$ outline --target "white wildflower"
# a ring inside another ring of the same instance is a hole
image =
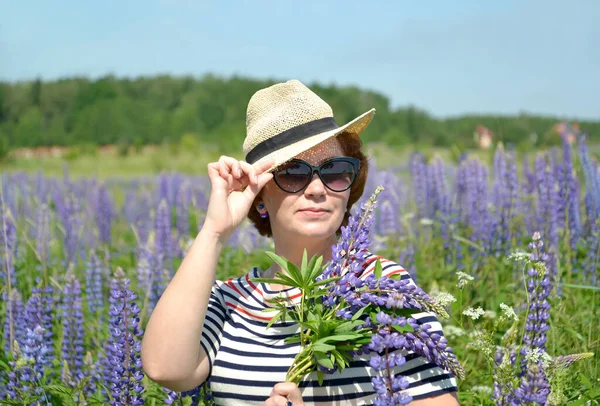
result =
[[[462,314],[469,317],[474,320],[475,320],[484,315],[485,311],[480,307],[476,309],[470,307],[465,310],[464,310]]]
[[[435,222],[431,219],[427,218],[424,218],[420,219],[420,224],[428,226],[429,225],[433,225],[434,223]]]
[[[500,307],[501,309],[505,318],[508,319],[513,319],[514,321],[518,321],[519,319],[515,312],[513,308],[501,302]]]
[[[479,338],[483,335],[482,334],[481,332],[477,330],[473,330],[468,333],[469,338],[473,339],[474,340]]]
[[[529,363],[538,364],[536,363],[541,362],[544,368],[548,367],[552,362],[552,357],[546,352],[537,347],[526,351],[525,360]]]
[[[508,259],[517,262],[521,262],[530,260],[531,256],[531,254],[527,252],[522,251],[518,251],[513,253],[508,256]]]
[[[474,280],[474,277],[461,271],[460,271],[456,273],[456,274],[458,278],[458,282],[457,286],[458,288],[462,288],[468,284],[468,282]]]
[[[484,315],[483,313],[483,318],[490,319],[495,319],[497,315],[496,312],[489,310],[485,310]]]
[[[441,306],[446,307],[457,300],[454,296],[449,293],[445,292],[439,292],[435,297],[435,299]]]
[[[444,335],[445,335],[447,339],[452,339],[461,336],[465,335],[466,333],[464,330],[459,327],[452,325],[448,325],[443,327]]]
[[[494,392],[493,391],[492,387],[487,386],[483,385],[476,385],[471,388],[472,391],[478,393],[489,395],[490,395]]]
[[[467,343],[467,347],[472,348],[477,351],[481,352],[485,355],[489,357],[493,356],[493,351],[492,347],[489,342],[484,339],[480,338],[475,340],[468,344]]]

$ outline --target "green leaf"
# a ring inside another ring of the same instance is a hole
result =
[[[336,281],[340,279],[340,277],[333,277],[314,283],[313,287],[314,286],[319,286]]]
[[[319,385],[322,386],[324,381],[324,377],[325,375],[323,371],[317,370],[317,376]]]
[[[332,351],[332,353],[335,358],[338,368],[339,371],[341,372],[347,365],[347,363],[343,356],[341,355],[339,351],[335,350],[337,351]]]
[[[265,253],[284,270],[285,270],[288,275],[295,281],[297,287],[304,287],[303,279],[302,275],[300,271],[293,263],[286,259],[272,252],[268,251]]]
[[[393,328],[400,333],[410,332],[414,332],[414,330],[409,324],[403,325],[405,326],[392,325]]]
[[[315,259],[315,263],[313,265],[309,278],[309,283],[312,283],[311,284],[316,281],[317,276],[321,274],[326,268],[326,266],[322,266],[323,256],[319,256],[319,257]],[[311,285],[314,286],[318,286],[316,285]]]
[[[286,286],[295,287],[299,288],[302,286],[297,284],[295,280],[291,278],[287,275],[280,272],[278,272],[275,278],[251,278],[252,281],[259,283],[274,284],[278,284]]]
[[[307,251],[308,250],[304,249],[302,258],[301,267],[300,269],[303,276],[304,276],[305,272],[306,272],[308,260],[307,257]]]
[[[343,333],[350,331],[359,325],[363,324],[365,323],[361,320],[353,320],[342,323],[337,327],[336,327],[334,331],[336,334]]]
[[[335,346],[329,344],[319,343],[315,343],[311,346],[313,350],[313,351],[328,352],[329,352],[335,349]]]
[[[333,342],[348,341],[358,338],[362,337],[361,336],[360,334],[340,334],[342,335],[337,335],[321,338],[322,339],[316,341],[315,344],[318,344],[325,343],[333,341]]]
[[[580,380],[585,387],[589,390],[593,390],[593,386],[590,380],[582,373],[580,373]]]
[[[283,270],[287,272],[289,272],[288,267],[289,261],[282,257],[271,251],[265,251],[266,255],[270,257],[273,261],[280,265]]]
[[[318,364],[326,368],[331,369],[334,367],[333,361],[324,353],[323,352],[315,351],[314,354],[317,360]]]
[[[587,401],[587,399],[583,398],[567,404],[569,406],[584,406]]]
[[[292,335],[294,336],[286,337],[284,340],[284,342],[289,344],[292,343],[300,343],[301,341],[301,339],[299,335]]]
[[[356,312],[351,319],[352,320],[356,320],[360,317],[361,317],[364,312],[370,307],[370,304],[364,307],[363,307]]]
[[[284,313],[282,312],[278,312],[280,313],[275,314],[272,318],[267,324],[266,328],[268,329],[269,328],[277,321],[283,316],[284,316]]]
[[[587,285],[581,285],[565,283],[561,283],[561,286],[578,289],[590,290],[595,291],[600,291],[600,287],[591,286]]]
[[[383,269],[382,268],[381,261],[378,259],[376,262],[374,272],[376,279],[380,279],[382,276]]]

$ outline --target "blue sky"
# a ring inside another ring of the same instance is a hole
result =
[[[596,0],[495,0],[364,1],[270,0],[237,1],[171,0],[40,1],[26,0],[0,0],[0,80],[13,81],[36,78],[53,79],[75,75],[97,77],[108,73],[131,77],[161,73],[201,75],[207,73],[229,76],[235,74],[253,77],[286,80],[294,77],[306,83],[353,85],[378,91],[389,97],[393,107],[413,104],[439,117],[471,113],[515,114],[521,111],[577,119],[600,119],[600,1]]]

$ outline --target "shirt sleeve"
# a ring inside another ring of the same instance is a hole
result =
[[[213,364],[220,346],[224,325],[228,315],[223,295],[217,282],[213,286],[209,300],[207,311],[202,329],[201,344],[209,359],[209,377],[211,376]]]
[[[453,374],[437,365],[428,361],[425,357],[418,355],[411,351],[401,351],[407,360],[404,365],[395,368],[395,373],[401,374],[407,378],[409,386],[405,391],[416,400],[439,395],[450,392],[457,392],[458,388],[456,378]],[[430,312],[420,312],[412,315],[420,325],[427,324],[431,326],[429,332],[438,334],[444,336],[442,326],[435,314]],[[383,275],[390,276],[399,274],[402,280],[409,280],[411,284],[416,285],[414,281],[403,267],[389,260],[382,259]]]

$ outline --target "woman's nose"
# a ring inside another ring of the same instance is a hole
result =
[[[324,194],[325,192],[325,186],[318,175],[316,172],[308,185],[305,189],[305,191],[304,191],[306,195],[319,196]]]

